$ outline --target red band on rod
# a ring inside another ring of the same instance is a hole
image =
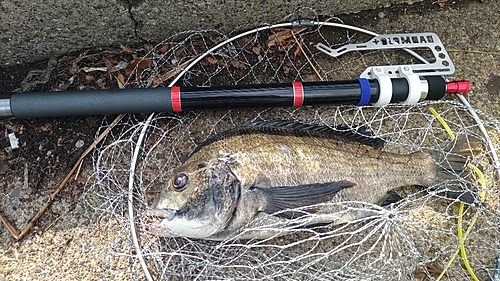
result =
[[[293,106],[297,107],[303,105],[304,98],[303,91],[303,86],[301,82],[292,82],[294,97],[294,101]]]
[[[180,88],[179,86],[175,86],[171,88],[171,98],[172,108],[173,112],[181,112],[182,110],[181,106],[180,93]]]

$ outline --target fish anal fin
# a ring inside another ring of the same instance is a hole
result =
[[[345,188],[349,188],[354,186],[357,184],[344,180],[343,181],[322,183],[307,184],[296,186],[281,186],[266,188],[253,187],[254,192],[259,192],[263,196],[266,203],[263,205],[260,211],[271,214],[290,219],[299,217],[305,214],[304,212],[289,210],[309,206],[330,201],[336,193]],[[313,210],[311,211],[315,212],[318,210]]]
[[[387,192],[387,196],[380,206],[382,207],[386,207],[390,205],[394,204],[402,200],[403,198],[396,192],[392,190],[390,190]]]
[[[445,147],[444,152],[431,152],[430,155],[438,161],[437,171],[438,183],[442,183],[440,187],[439,186],[437,191],[444,192],[447,198],[454,199],[466,204],[477,206],[481,206],[482,204],[477,192],[472,189],[473,185],[461,182],[460,178],[464,176],[469,171],[468,164],[473,163],[476,165],[481,166],[475,163],[474,158],[484,152],[484,145],[482,139],[474,135],[467,135],[463,134],[457,136],[452,142]]]

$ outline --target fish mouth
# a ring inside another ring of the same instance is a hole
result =
[[[166,208],[167,209],[150,209],[146,210],[145,215],[147,219],[151,221],[148,225],[148,228],[151,233],[157,235],[161,232],[165,231],[169,222],[173,220],[176,215],[178,210]]]
[[[170,221],[174,218],[178,211],[179,210],[174,209],[166,208],[164,209],[150,209],[146,210],[146,214],[145,212],[146,217],[160,219],[166,219]]]

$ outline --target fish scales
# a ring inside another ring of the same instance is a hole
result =
[[[360,143],[316,137],[293,136],[262,134],[256,133],[235,136],[223,141],[218,141],[202,148],[188,160],[192,167],[209,159],[215,160],[221,157],[232,157],[235,163],[231,170],[240,179],[243,190],[252,186],[298,186],[296,185],[347,180],[356,183],[356,189],[345,189],[339,192],[339,196],[333,197],[336,202],[347,200],[374,203],[384,197],[387,191],[401,186],[416,185],[428,185],[436,182],[436,168],[434,160],[429,156],[420,152],[405,155],[386,152]]]

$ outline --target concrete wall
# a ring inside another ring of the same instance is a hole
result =
[[[321,0],[286,0],[280,1],[264,0],[115,0],[0,0],[0,65],[8,65],[47,58],[51,56],[57,56],[72,50],[93,47],[136,43],[146,41],[157,42],[178,32],[194,29],[217,28],[225,33],[243,25],[278,22],[292,13],[304,17],[310,17],[316,13],[323,15],[335,15],[382,7],[401,2],[411,3],[413,0]]]

